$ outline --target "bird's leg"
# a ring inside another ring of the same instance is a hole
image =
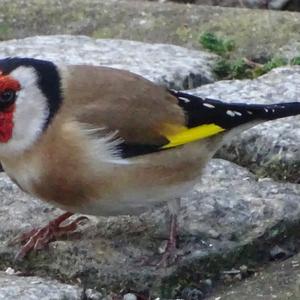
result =
[[[177,258],[177,247],[176,249],[177,243],[178,227],[177,216],[179,212],[180,208],[180,199],[178,198],[173,201],[168,203],[170,214],[170,220],[169,237],[168,239],[166,248],[161,259],[157,265],[159,267],[161,266],[166,267],[171,264],[175,262]]]
[[[177,249],[176,247],[177,243],[177,225],[178,227],[177,220],[177,216],[172,214],[171,217],[170,224],[169,237],[167,243],[166,249],[157,265],[159,267],[166,267],[170,264],[174,263],[175,262],[177,258],[177,253],[176,255]]]
[[[77,229],[78,225],[82,220],[86,220],[88,218],[83,216],[79,217],[70,223],[64,226],[60,226],[63,222],[73,215],[73,213],[67,212],[50,222],[45,226],[39,229],[34,229],[29,232],[24,234],[20,237],[14,240],[25,244],[20,249],[15,258],[17,259],[21,259],[27,255],[30,252],[34,250],[38,250],[42,249],[47,246],[50,242],[67,233],[72,232]]]

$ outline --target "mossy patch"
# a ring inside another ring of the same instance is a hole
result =
[[[293,57],[295,58],[291,59],[290,63],[292,64],[290,65],[300,65],[300,56],[296,56],[298,57]]]
[[[266,73],[275,68],[287,65],[289,64],[294,65],[300,65],[300,57],[293,58],[289,61],[285,58],[276,56],[266,59],[263,63],[254,61],[254,59],[245,57],[240,57],[236,58],[232,53],[235,48],[235,41],[230,39],[218,36],[214,33],[209,32],[201,35],[199,41],[203,47],[221,56],[221,57],[216,63],[213,68],[215,73],[219,79],[243,79],[248,78],[252,79],[262,75]]]
[[[203,34],[200,37],[200,43],[201,43],[203,47],[219,55],[226,56],[235,48],[235,44],[233,40],[221,38],[212,33],[208,32]]]

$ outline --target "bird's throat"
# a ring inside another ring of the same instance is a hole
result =
[[[12,136],[14,123],[13,122],[13,114],[15,109],[15,105],[13,104],[8,108],[3,111],[0,112],[0,142],[3,143],[7,143],[10,139]]]

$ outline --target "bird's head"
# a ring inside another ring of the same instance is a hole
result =
[[[8,58],[0,60],[0,155],[11,155],[18,154],[30,148],[46,128],[58,109],[61,103],[60,78],[57,68],[52,62],[26,58]]]

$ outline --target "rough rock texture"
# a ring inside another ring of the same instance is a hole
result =
[[[271,56],[277,53],[278,48],[296,40],[300,40],[300,19],[297,13],[230,8],[178,4],[174,3],[162,3],[144,1],[104,0],[95,1],[91,0],[50,1],[44,0],[34,0],[22,1],[22,9],[20,9],[20,0],[2,0],[0,14],[0,39],[21,38],[27,36],[50,34],[82,34],[100,38],[119,38],[149,42],[177,44],[200,49],[199,36],[205,32],[214,32],[222,36],[229,37],[235,40],[236,44],[234,55],[252,57]]]
[[[81,299],[92,300],[98,300],[103,299],[100,293],[89,291],[85,294],[90,295],[85,298],[80,298],[85,295],[82,288],[81,288],[66,284],[63,284],[55,280],[28,276],[29,277],[18,276],[4,272],[0,272],[0,300],[36,300],[40,299],[47,300],[77,300]]]
[[[10,242],[18,234],[44,224],[62,212],[22,193],[4,174],[0,174],[0,269],[4,270],[9,267],[41,277],[50,276],[64,282],[75,284],[80,282],[89,288],[103,289],[104,294],[148,290],[155,296],[186,298],[190,295],[204,295],[209,293],[222,271],[245,263],[269,260],[269,250],[285,235],[292,239],[300,232],[300,186],[295,184],[280,184],[269,179],[259,180],[252,174],[237,165],[221,160],[214,160],[210,164],[203,179],[184,199],[180,218],[180,258],[178,264],[164,270],[151,266],[151,262],[157,262],[164,247],[167,228],[166,207],[137,217],[92,218],[75,234],[51,243],[48,250],[32,254],[21,262],[14,262],[14,256],[19,246]],[[131,70],[158,82],[177,88],[194,86],[213,80],[210,67],[216,57],[168,45],[153,45],[117,40],[93,40],[86,37],[55,36],[14,40],[0,43],[0,56],[20,55],[51,59],[58,62],[104,64]],[[288,119],[275,121],[250,130],[222,149],[218,155],[245,165],[260,175],[299,182],[300,140],[299,116]],[[287,67],[274,70],[270,73],[255,80],[226,81],[205,85],[189,92],[224,100],[269,103],[280,101],[299,101],[300,89],[300,67]],[[43,285],[38,285],[37,295],[43,290]],[[76,285],[72,291],[79,293],[80,289]],[[13,291],[13,282],[8,286],[7,289]],[[2,292],[0,274],[0,297]]]
[[[233,161],[248,168],[260,176],[270,176],[276,179],[287,180],[300,183],[300,177],[299,171],[300,163],[300,117],[297,116],[269,122],[255,127],[245,132],[238,136],[230,143],[219,151],[216,156]],[[289,102],[300,101],[300,67],[287,67],[275,69],[266,75],[254,80],[243,80],[221,81],[214,84],[209,84],[189,92],[198,95],[215,99],[220,99],[231,102],[264,103]]]
[[[259,300],[257,299],[271,300],[275,299],[282,300],[298,300],[300,293],[300,255],[298,254],[282,262],[274,262],[264,270],[263,268],[250,278],[241,283],[236,284],[232,284],[228,287],[223,289],[207,299],[208,300],[217,300],[215,299],[224,300]]]
[[[107,66],[132,71],[160,84],[179,89],[196,87],[206,83],[214,81],[214,76],[212,72],[212,66],[218,56],[204,52],[191,50],[177,46],[160,44],[151,44],[122,40],[110,40],[100,39],[96,40],[88,37],[80,36],[66,36],[45,36],[35,37],[18,40],[5,41],[0,43],[0,57],[17,56],[31,57],[43,59],[48,59],[59,63],[72,64],[90,64]]]
[[[181,296],[190,285],[198,287],[203,293],[207,293],[209,283],[205,279],[213,279],[226,267],[230,268],[236,264],[242,264],[243,260],[254,260],[269,256],[270,240],[275,238],[291,226],[295,226],[300,217],[300,185],[275,183],[271,180],[257,181],[255,177],[246,170],[231,163],[220,160],[214,160],[210,164],[202,181],[183,200],[181,214],[179,219],[181,239],[179,245],[182,256],[177,264],[166,269],[161,269],[151,266],[150,261],[157,261],[159,251],[163,251],[162,243],[166,234],[165,209],[146,213],[139,217],[92,218],[81,229],[81,239],[76,235],[69,236],[66,240],[62,240],[51,243],[48,250],[32,254],[21,262],[14,263],[13,258],[18,246],[7,242],[14,236],[33,226],[40,225],[61,212],[24,195],[5,175],[1,173],[0,188],[0,268],[4,270],[8,267],[32,273],[39,276],[51,276],[67,282],[80,282],[89,288],[105,288],[107,292],[128,289],[143,291],[150,289],[152,294],[168,297]],[[263,234],[265,238],[259,239]]]

